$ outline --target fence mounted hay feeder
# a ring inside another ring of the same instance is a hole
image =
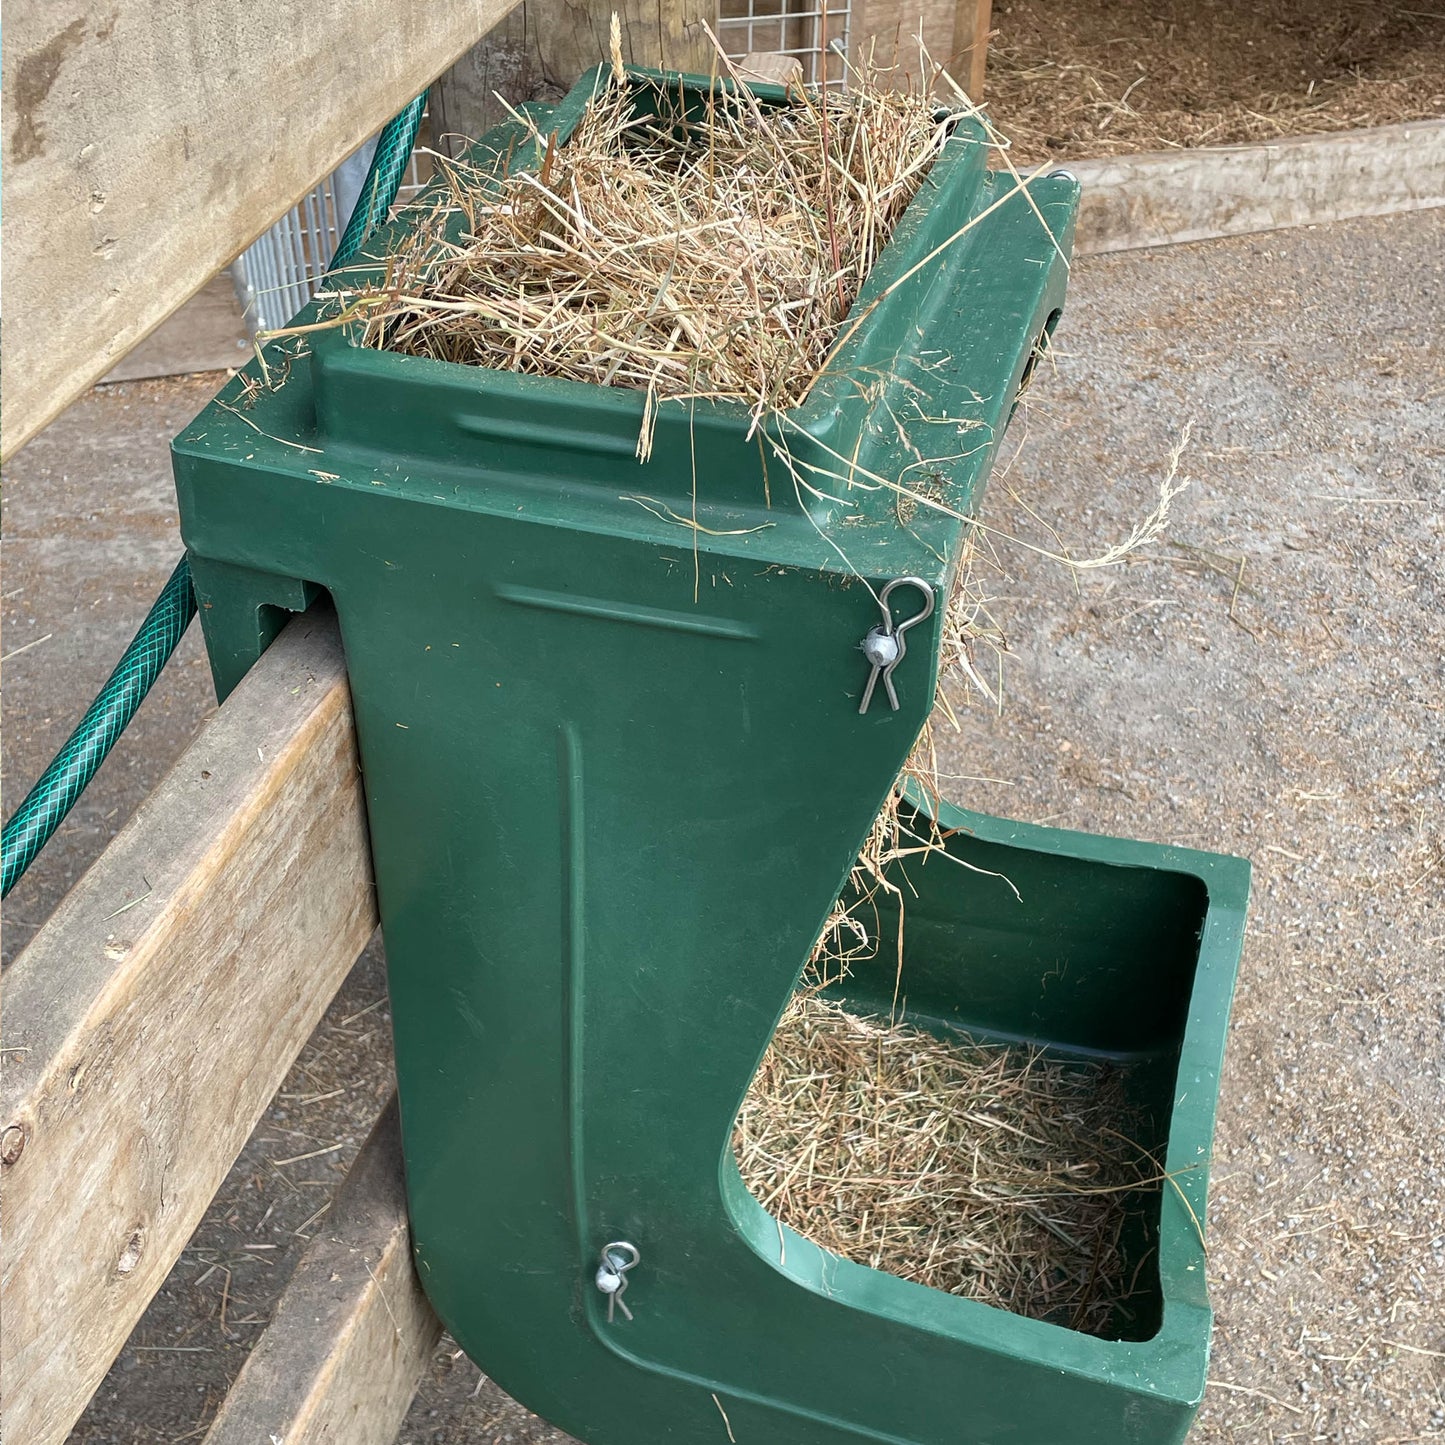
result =
[[[529,1407],[594,1445],[733,1438],[793,1445],[1004,1439],[1093,1445],[1180,1440],[1201,1390],[1209,1324],[1197,1223],[1245,879],[1237,861],[1019,826],[908,801],[904,821],[941,844],[909,865],[905,1023],[931,1034],[1026,1044],[1115,1067],[1169,1179],[1118,1241],[1143,1290],[1109,1338],[965,1299],[831,1254],[773,1218],[744,1186],[729,1145],[737,1112],[791,993],[933,705],[946,608],[979,497],[1026,371],[1061,310],[1078,187],[1065,176],[1022,182],[986,171],[987,134],[969,112],[930,124],[934,150],[872,259],[849,272],[841,222],[847,159],[819,163],[819,188],[793,187],[830,260],[804,296],[768,299],[784,269],[753,266],[761,303],[735,324],[753,351],[738,354],[698,322],[702,292],[672,289],[706,262],[701,245],[659,275],[655,251],[596,305],[577,299],[598,277],[572,191],[589,125],[621,124],[623,148],[704,134],[724,109],[742,147],[757,123],[831,147],[841,115],[795,89],[601,68],[552,111],[534,109],[488,137],[393,224],[174,443],[182,517],[218,689],[232,688],[291,612],[329,593],[346,646],[388,957],[411,1217],[419,1276],[447,1327],[491,1376]],[[531,224],[557,285],[549,302],[496,256],[474,257],[439,289],[446,248],[493,226]],[[793,304],[831,316],[796,384],[727,385],[721,369],[775,345]],[[550,323],[512,329],[516,368],[449,349],[465,341],[422,314],[450,296],[505,330],[507,304],[557,307]],[[892,966],[857,961],[839,996],[857,1014],[890,1011]],[[585,333],[576,315],[632,317],[625,331],[573,349],[574,375],[539,360],[547,338]],[[741,205],[725,219],[741,237],[738,277],[764,242]],[[467,212],[450,189],[462,175],[485,200]],[[681,312],[660,343],[651,323],[671,304]],[[638,267],[656,290],[638,315]],[[551,219],[514,209],[528,195]]]

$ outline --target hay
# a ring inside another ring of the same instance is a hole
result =
[[[535,129],[531,137],[545,153],[540,169],[496,177],[459,162],[441,162],[444,193],[390,266],[384,286],[346,294],[350,314],[366,315],[365,344],[436,359],[647,391],[650,397],[729,399],[746,402],[756,420],[797,406],[826,362],[843,321],[869,271],[946,140],[951,120],[928,97],[885,90],[861,74],[847,94],[792,89],[793,104],[781,111],[766,109],[746,90],[714,93],[702,114],[687,122],[636,117],[633,85],[619,72],[602,85],[566,145]],[[447,220],[462,216],[461,239],[447,239]]]
[[[1127,1258],[1120,1237],[1144,1190],[1158,1190],[1157,1166],[1129,1136],[1142,1124],[1126,1100],[1120,1075],[1104,1066],[1059,1061],[1036,1051],[937,1038],[907,1025],[855,1015],[808,987],[792,1000],[737,1119],[733,1146],[746,1186],[777,1219],[836,1255],[939,1289],[1088,1333],[1114,1333],[1117,1308],[1142,1288],[1143,1261]]]

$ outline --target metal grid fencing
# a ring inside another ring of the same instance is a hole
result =
[[[796,58],[802,64],[805,83],[843,87],[845,83],[851,12],[850,0],[719,0],[718,37],[730,57],[737,59],[754,52],[774,52]]]
[[[313,297],[361,191],[375,147],[374,136],[325,178],[240,255],[231,270],[250,333],[282,327]],[[430,176],[429,159],[419,145],[413,151],[395,203],[398,208],[418,194]]]

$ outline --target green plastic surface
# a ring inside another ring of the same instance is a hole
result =
[[[1021,893],[939,859],[913,872],[905,979],[920,1022],[1111,1056],[1132,1070],[1179,1184],[1158,1199],[1158,1284],[1148,1311],[1107,1341],[1006,1313],[839,1260],[780,1227],[742,1187],[728,1144],[735,1113],[829,909],[933,702],[941,615],[911,630],[894,713],[881,695],[857,711],[869,670],[859,649],[887,580],[916,575],[947,597],[968,524],[865,481],[892,477],[966,515],[977,503],[1031,354],[1061,307],[1078,187],[1065,177],[1035,180],[1031,203],[985,169],[982,132],[961,124],[870,279],[854,315],[872,308],[787,428],[794,457],[834,476],[813,496],[768,464],[740,405],[663,405],[650,462],[635,460],[642,394],[479,370],[360,348],[342,331],[316,333],[309,356],[268,361],[285,383],[249,398],[245,374],[202,413],[173,446],[182,518],[218,691],[227,693],[293,611],[327,591],[340,618],[353,691],[389,966],[410,1205],[419,1275],[449,1330],[520,1401],[592,1444],[909,1442],[913,1445],[1158,1445],[1182,1439],[1202,1390],[1210,1324],[1199,1235],[1218,1073],[1248,881],[1242,861],[1015,825],[944,809],[953,849],[1008,877]],[[635,1317],[611,1322],[593,1279],[602,1246],[620,1239],[641,1251],[625,1297]],[[694,103],[702,82],[637,72],[642,104]],[[587,76],[550,119],[564,142],[597,77]],[[523,160],[515,128],[491,135],[480,149]],[[409,223],[404,214],[365,248],[382,256]],[[883,293],[935,247],[937,259]]]

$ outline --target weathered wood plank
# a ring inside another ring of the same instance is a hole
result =
[[[952,52],[949,58],[949,71],[976,104],[982,103],[984,93],[987,46],[991,23],[992,0],[957,0]]]
[[[237,367],[249,360],[251,350],[242,309],[229,271],[222,271],[125,356],[103,379],[104,384]]]
[[[506,109],[496,98],[499,93],[509,105],[559,99],[586,70],[608,58],[610,16],[619,13],[624,59],[630,64],[708,73],[712,51],[700,21],[715,22],[717,5],[697,0],[523,0],[444,76],[432,92],[434,135],[473,140],[506,117]]]
[[[293,622],[20,956],[7,976],[5,1069],[0,1089],[0,1163],[5,1175],[4,1331],[0,1351],[7,1439],[42,1445],[63,1439],[181,1251],[237,1154],[377,923],[345,664],[333,617],[307,616]]]
[[[786,85],[803,79],[803,65],[797,57],[773,52],[749,52],[736,63],[738,74],[745,80],[760,81]]]
[[[248,1358],[206,1437],[206,1445],[250,1445],[276,1439],[291,1445],[392,1445],[442,1328],[419,1286],[413,1265],[403,1184],[401,1146],[395,1095],[348,1173],[317,1238],[311,1243],[281,1297],[272,1320]]]
[[[1445,205],[1445,120],[1428,121],[1288,139],[1264,145],[1210,148],[1067,163],[1084,185],[1076,251],[1088,254],[1177,243]]]
[[[5,403],[0,420],[0,450],[6,457],[140,341],[329,170],[504,16],[513,0],[433,0],[425,5],[395,5],[383,0],[337,0],[325,5],[297,5],[284,0],[188,0],[53,0],[7,10],[0,74],[0,159],[3,163],[5,232]]]

